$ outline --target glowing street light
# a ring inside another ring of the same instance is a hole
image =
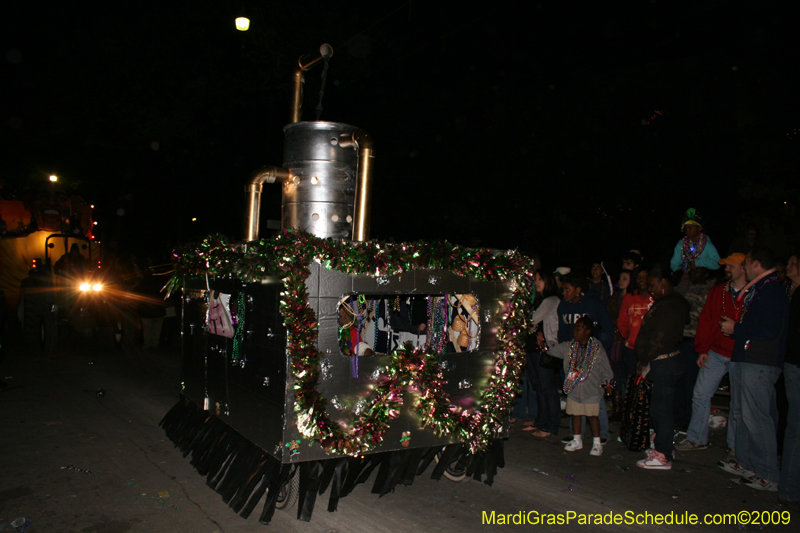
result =
[[[248,31],[250,23],[249,17],[240,16],[235,19],[235,26],[238,31]]]
[[[49,181],[53,182],[57,182],[58,181],[58,177],[55,175],[50,175],[49,177]]]

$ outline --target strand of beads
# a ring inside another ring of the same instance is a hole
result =
[[[587,344],[585,356],[581,361],[578,361],[581,351],[580,343],[573,341],[570,346],[569,370],[568,375],[574,371],[578,373],[573,380],[566,379],[563,388],[565,394],[569,394],[573,390],[590,375],[597,358],[597,354],[599,350],[599,344],[594,338],[590,338]]]
[[[701,232],[698,237],[697,244],[692,243],[688,236],[683,238],[682,251],[682,256],[683,262],[686,266],[691,261],[698,259],[702,254],[706,246],[707,238],[705,234]]]
[[[233,339],[232,358],[233,361],[239,361],[241,358],[241,345],[243,341],[245,325],[245,300],[244,291],[240,291],[238,297],[237,313],[235,318],[236,332]]]
[[[376,313],[375,311],[374,326],[374,342],[373,346],[375,352],[379,352],[378,346],[379,344],[379,318],[380,300],[375,305]]]
[[[430,296],[427,303],[428,307],[428,319],[426,335],[426,348],[429,352],[439,354],[443,353],[444,349],[444,342],[446,330],[446,316],[442,314],[443,304],[443,298]]]
[[[427,305],[427,334],[425,347],[426,351],[432,351],[433,343],[434,328],[435,318],[435,312],[434,308],[433,297],[429,296],[426,303]]]
[[[436,306],[437,322],[436,326],[437,336],[437,354],[442,354],[445,350],[446,342],[448,331],[448,314],[449,308],[446,297],[444,298],[440,297],[436,299]]]
[[[731,289],[732,281],[727,281],[723,289],[722,294],[722,317],[727,317],[725,301],[726,299],[726,295],[730,292],[732,295],[733,310],[734,314],[732,318],[737,319],[740,317],[740,314],[743,309],[743,306],[737,306],[737,300],[735,296],[733,296],[733,292]]]

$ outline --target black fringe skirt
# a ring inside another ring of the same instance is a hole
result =
[[[474,455],[461,443],[429,448],[415,448],[369,454],[359,457],[341,457],[290,464],[283,464],[216,417],[183,396],[159,423],[184,457],[191,455],[191,463],[198,472],[207,478],[207,484],[222,496],[224,502],[245,519],[249,517],[261,499],[266,497],[259,521],[263,524],[269,524],[275,511],[280,491],[295,475],[299,484],[297,499],[297,516],[299,520],[310,521],[318,494],[322,496],[329,487],[328,512],[336,511],[340,498],[347,496],[357,484],[366,482],[375,469],[377,473],[371,492],[382,496],[393,491],[398,484],[411,485],[415,477],[422,474],[436,460],[431,477],[439,481],[449,465],[455,465],[468,477],[491,485],[498,468],[504,467],[503,440],[494,440],[486,450]]]

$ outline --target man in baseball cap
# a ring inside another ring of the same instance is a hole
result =
[[[742,253],[735,253],[719,261],[719,265],[725,265],[726,282],[717,285],[710,290],[698,321],[694,344],[694,348],[698,355],[697,364],[700,368],[693,391],[691,420],[684,440],[676,444],[675,448],[680,451],[704,450],[709,447],[709,418],[712,399],[723,377],[729,370],[734,341],[731,337],[723,335],[718,324],[725,315],[733,316],[735,308],[735,299],[746,284],[744,265],[746,255]],[[728,417],[727,444],[729,449],[735,449],[735,423],[732,416]]]
[[[719,265],[743,265],[746,258],[746,254],[742,253],[734,253],[729,256],[725,258],[719,260]],[[731,275],[726,267],[726,279],[731,279]]]

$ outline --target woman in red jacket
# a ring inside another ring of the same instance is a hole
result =
[[[622,348],[622,360],[624,367],[624,379],[618,385],[624,397],[628,377],[636,373],[637,358],[635,352],[635,342],[642,324],[642,319],[653,304],[654,301],[647,288],[648,269],[641,268],[634,272],[632,278],[636,283],[631,283],[628,288],[628,292],[623,299],[617,320],[617,328],[620,335],[624,340]]]

